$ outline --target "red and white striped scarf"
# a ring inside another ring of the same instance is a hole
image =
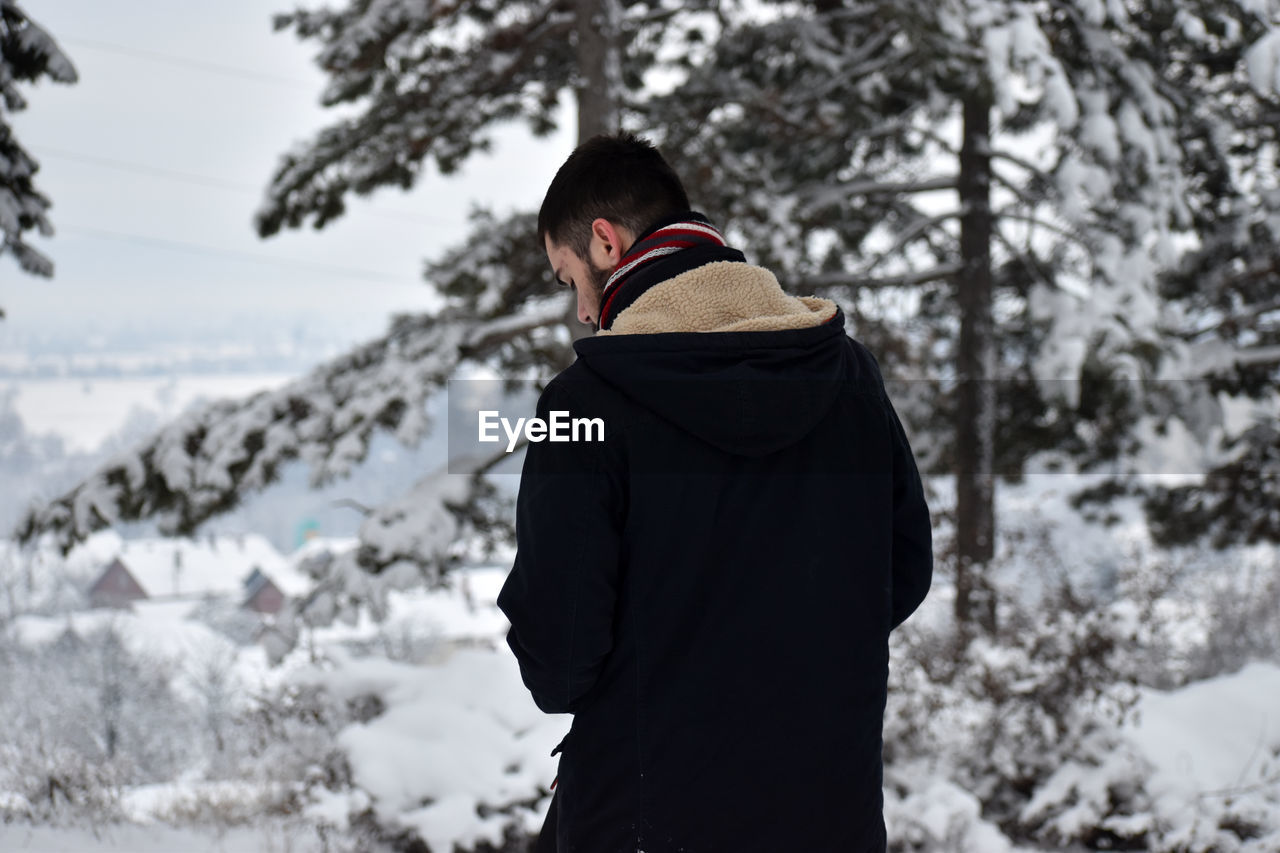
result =
[[[692,247],[702,245],[727,246],[726,240],[720,231],[703,218],[686,218],[676,222],[664,225],[644,235],[633,244],[605,283],[602,293],[601,319],[608,315],[610,303],[628,279],[641,269],[662,258]]]

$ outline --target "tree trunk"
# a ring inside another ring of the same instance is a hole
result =
[[[616,132],[620,129],[620,109],[622,92],[620,48],[618,42],[619,11],[616,0],[575,0],[577,20],[575,45],[578,75],[575,91],[577,102],[578,134],[577,138],[579,145],[595,135]],[[571,295],[565,321],[572,340],[591,336],[592,330],[577,319],[576,295]]]
[[[575,87],[578,109],[578,144],[598,134],[617,132],[620,128],[620,111],[622,91],[620,46],[618,42],[619,12],[616,0],[576,0],[576,53],[578,80]]]
[[[986,567],[994,555],[994,499],[993,466],[996,391],[996,357],[992,308],[992,285],[990,251],[992,220],[990,201],[990,98],[984,94],[972,93],[963,103],[964,122],[958,188],[962,210],[961,229],[962,270],[957,281],[960,328],[957,357],[956,458],[957,495],[956,518],[956,585],[955,616],[964,636],[969,636],[974,626],[989,633],[996,629],[995,597]]]

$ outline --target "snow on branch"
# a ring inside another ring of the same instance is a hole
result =
[[[363,611],[379,622],[387,616],[390,592],[426,586],[439,587],[448,569],[457,563],[468,540],[475,534],[504,534],[509,541],[513,536],[510,506],[499,497],[496,488],[481,475],[509,455],[503,451],[488,459],[472,460],[470,465],[459,459],[423,478],[404,495],[371,511],[359,528],[360,547],[340,552],[322,552],[307,559],[301,568],[315,580],[307,595],[287,603],[285,611],[263,643],[272,663],[277,662],[297,645],[301,626],[324,627],[338,620],[354,623]]]
[[[259,234],[266,237],[311,218],[317,229],[342,214],[347,193],[366,194],[381,186],[412,187],[426,158],[433,157],[442,173],[451,173],[473,152],[487,147],[486,130],[496,123],[524,116],[539,133],[555,128],[556,93],[570,84],[573,61],[569,37],[575,20],[555,2],[484,2],[456,6],[410,3],[353,4],[343,11],[297,12],[276,17],[276,29],[293,27],[300,37],[324,43],[317,62],[331,75],[323,100],[328,107],[345,102],[363,102],[363,111],[321,130],[317,137],[282,158],[255,221]]]
[[[858,289],[880,289],[894,287],[911,287],[933,281],[949,278],[958,274],[964,267],[959,263],[948,263],[938,265],[929,269],[901,275],[878,278],[870,278],[842,271],[822,272],[800,278],[796,283],[797,291],[819,290],[843,287]]]
[[[24,271],[30,274],[47,277],[53,275],[53,262],[23,240],[23,231],[34,230],[45,236],[53,234],[53,227],[45,215],[51,203],[33,184],[39,165],[19,143],[4,115],[4,111],[19,112],[28,104],[16,85],[21,82],[35,83],[45,76],[57,83],[70,84],[76,82],[77,74],[71,62],[48,33],[36,23],[12,0],[0,0],[0,254],[11,253]]]
[[[96,530],[118,522],[155,518],[165,534],[189,534],[205,520],[235,507],[241,499],[275,481],[283,464],[297,458],[309,463],[314,485],[342,476],[364,458],[375,430],[390,430],[404,443],[414,443],[431,427],[424,407],[428,396],[444,384],[464,358],[485,358],[518,330],[528,331],[562,322],[561,300],[548,300],[515,317],[478,321],[450,308],[436,316],[399,317],[384,336],[322,366],[282,388],[259,393],[243,400],[223,400],[183,415],[145,443],[100,467],[73,490],[44,506],[31,509],[21,521],[16,536],[25,544],[49,533],[63,553]]]

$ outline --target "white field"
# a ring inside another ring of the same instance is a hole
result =
[[[69,451],[91,451],[97,449],[105,439],[124,426],[134,409],[148,410],[165,419],[175,416],[196,400],[246,396],[257,391],[279,387],[295,377],[288,374],[263,373],[259,374],[199,375],[156,377],[22,379],[0,384],[0,395],[7,390],[14,392],[14,407],[30,433],[52,433],[61,436]]]

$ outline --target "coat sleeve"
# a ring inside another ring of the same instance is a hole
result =
[[[512,624],[506,639],[518,661],[523,680],[538,707],[548,713],[575,713],[596,681],[612,648],[614,611],[618,593],[620,560],[621,494],[616,475],[604,465],[605,453],[602,443],[583,441],[559,442],[544,441],[528,443],[517,500],[516,513],[517,555],[512,569],[498,597],[498,605]],[[540,396],[537,416],[547,421],[555,410],[576,416],[567,393],[554,380]],[[605,422],[605,441],[610,436]]]
[[[858,342],[850,340],[867,364],[879,389],[888,418],[892,451],[892,564],[891,629],[897,627],[917,609],[925,597],[931,584],[933,564],[931,521],[922,483],[905,431],[888,396],[878,364],[872,354]]]
[[[915,611],[926,596],[931,583],[933,562],[931,522],[921,479],[903,427],[886,393],[885,401],[891,421],[893,448],[893,469],[892,614],[891,629],[897,627]]]

